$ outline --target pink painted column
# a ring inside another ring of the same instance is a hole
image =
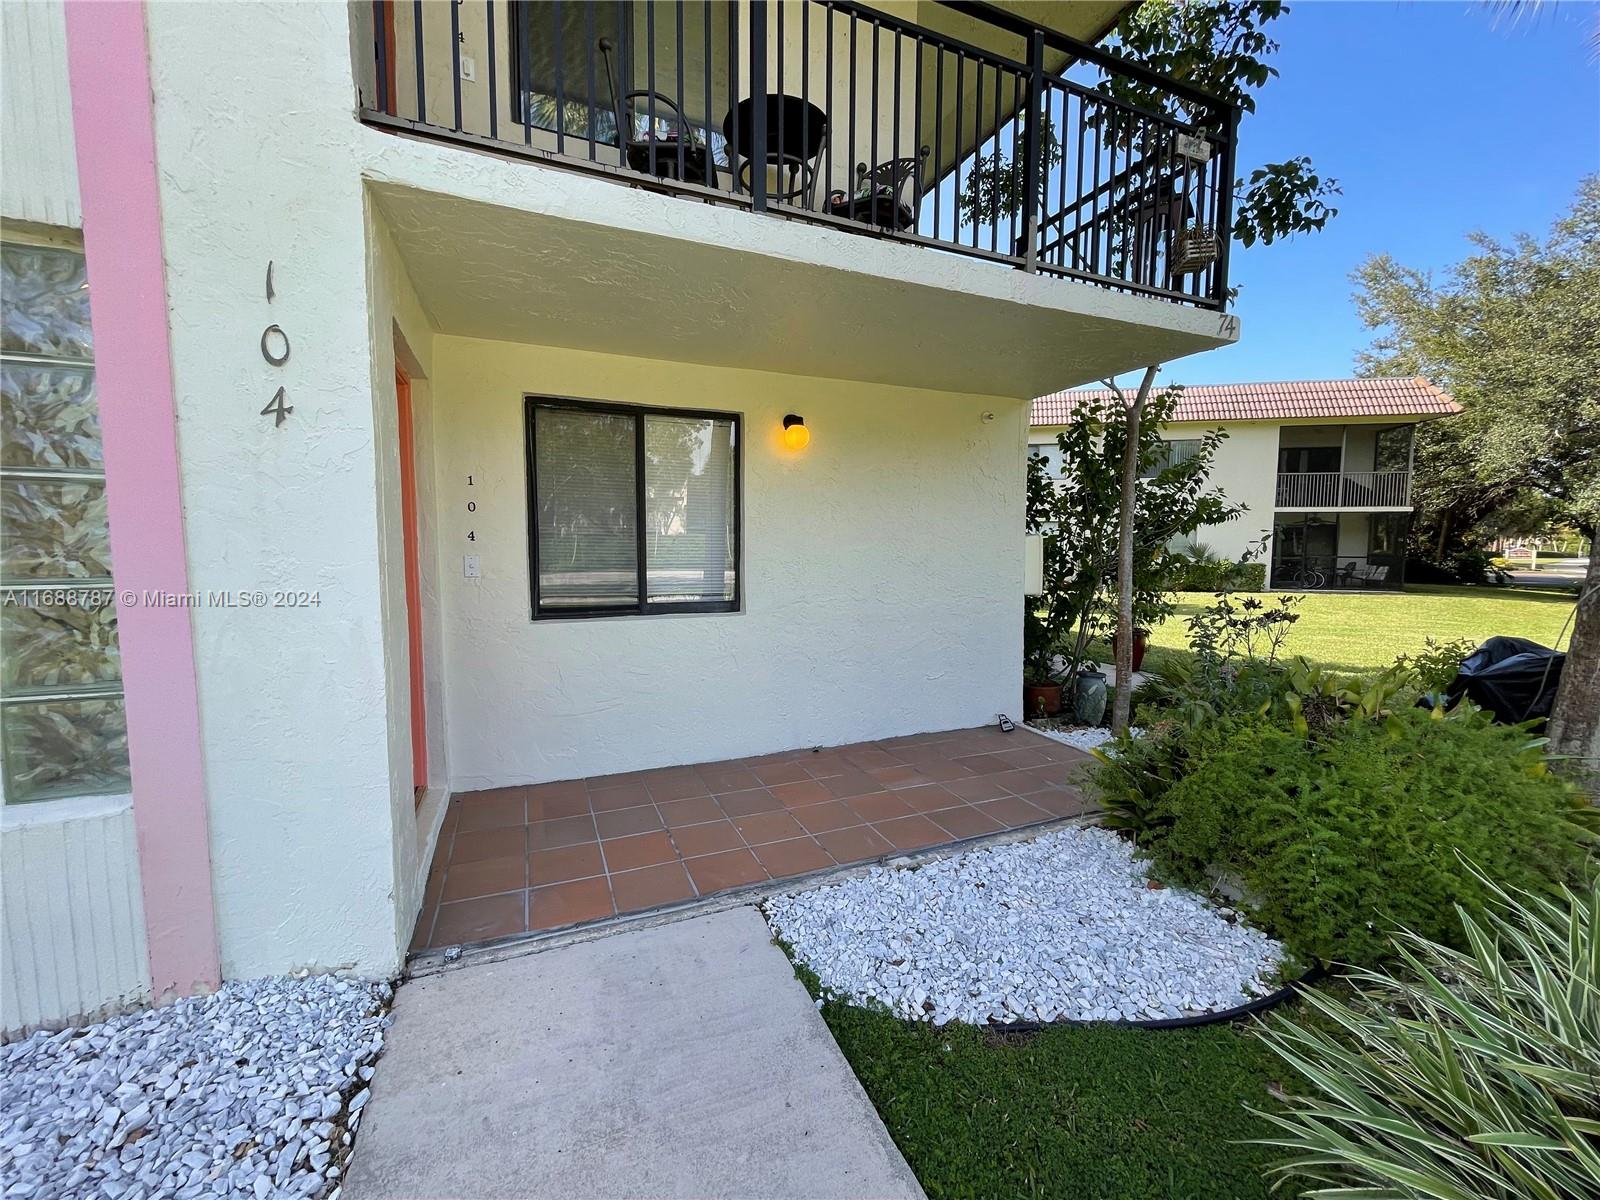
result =
[[[188,593],[145,15],[142,0],[95,3],[67,0],[66,32],[105,468],[133,789],[133,806],[154,1002],[215,988],[220,979],[208,833],[208,818],[191,625],[188,608],[122,604],[122,596],[155,590]]]

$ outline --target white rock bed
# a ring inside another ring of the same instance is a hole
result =
[[[1182,890],[1148,887],[1146,873],[1127,842],[1103,829],[1069,827],[1023,842],[977,849],[914,869],[880,867],[846,881],[770,898],[763,906],[771,927],[816,974],[826,994],[860,1003],[878,1001],[896,1015],[940,1024],[1072,1020],[1143,1020],[1172,1018],[1225,1010],[1269,992],[1283,953],[1279,944]]]
[[[1100,727],[1081,727],[1064,730],[1053,730],[1029,725],[1034,732],[1084,751],[1092,750],[1113,740],[1114,736],[1108,728]],[[1142,730],[1137,727],[1132,727],[1129,732],[1136,737],[1141,735]]]
[[[123,1200],[163,1197],[304,1197],[334,1193],[360,1117],[388,1018],[384,1014],[392,992],[387,984],[311,974],[229,983],[216,993],[66,1031],[44,1032],[0,1048],[0,1172],[5,1200],[100,1196]]]

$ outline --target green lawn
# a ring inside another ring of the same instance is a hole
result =
[[[1217,1200],[1252,1200],[1270,1195],[1263,1169],[1281,1154],[1243,1141],[1268,1135],[1271,1127],[1247,1110],[1272,1106],[1271,1089],[1286,1070],[1245,1026],[1218,1025],[1188,1030],[1149,1031],[1108,1026],[1059,1026],[1034,1035],[1001,1036],[969,1026],[934,1027],[902,1021],[884,1013],[829,1001],[821,1013],[928,1197],[1073,1197],[1077,1200]]]
[[[1390,665],[1398,654],[1420,650],[1427,635],[1441,641],[1462,638],[1478,643],[1496,634],[1520,636],[1551,646],[1575,606],[1575,595],[1543,589],[1413,585],[1400,592],[1310,592],[1296,608],[1301,615],[1285,643],[1285,651],[1339,671],[1362,672]],[[1210,593],[1180,593],[1177,613],[1153,631],[1147,663],[1157,665],[1164,654],[1187,653],[1187,618],[1215,600]],[[1102,661],[1111,662],[1109,647],[1097,646]]]

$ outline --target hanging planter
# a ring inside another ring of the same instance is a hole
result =
[[[1177,274],[1201,272],[1217,261],[1220,255],[1220,242],[1214,230],[1210,226],[1192,225],[1179,230],[1176,236],[1173,254],[1173,271]]]

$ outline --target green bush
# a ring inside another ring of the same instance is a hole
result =
[[[1295,1193],[1315,1197],[1463,1197],[1510,1200],[1600,1195],[1600,895],[1593,887],[1551,900],[1507,893],[1479,880],[1489,899],[1487,916],[1459,913],[1469,954],[1411,934],[1396,939],[1395,949],[1408,968],[1402,975],[1362,971],[1353,976],[1354,999],[1346,1001],[1311,991],[1305,997],[1310,1022],[1273,1017],[1264,1040],[1310,1084],[1288,1099],[1288,1112],[1261,1113],[1283,1132],[1263,1143],[1288,1150],[1294,1157],[1274,1169]]]
[[[1161,739],[1183,738],[1186,750],[1159,763],[1174,776],[1166,786],[1140,789],[1145,819],[1141,842],[1151,851],[1163,876],[1194,887],[1226,879],[1242,889],[1255,922],[1301,954],[1346,963],[1374,963],[1386,954],[1390,932],[1402,927],[1452,946],[1462,943],[1456,905],[1477,909],[1485,898],[1485,885],[1461,863],[1469,857],[1496,883],[1541,890],[1577,877],[1589,835],[1578,821],[1588,810],[1568,785],[1546,771],[1541,748],[1520,728],[1497,726],[1470,709],[1449,717],[1414,707],[1383,716],[1325,720],[1307,731],[1255,713],[1211,722],[1195,730],[1163,732]]]
[[[1469,639],[1457,639],[1441,642],[1430,636],[1425,638],[1424,649],[1412,655],[1397,656],[1396,665],[1414,672],[1420,689],[1425,693],[1442,693],[1456,677],[1463,660],[1476,650],[1477,643]]]
[[[1192,552],[1172,555],[1167,580],[1170,590],[1194,592],[1247,591],[1261,591],[1265,588],[1266,570],[1264,563],[1245,561],[1241,562],[1199,555]]]
[[[1234,591],[1259,592],[1266,589],[1267,565],[1260,562],[1241,562],[1236,565]]]

